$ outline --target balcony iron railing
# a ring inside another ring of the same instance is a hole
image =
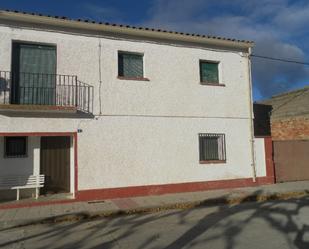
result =
[[[21,73],[15,74],[8,71],[0,71],[0,105],[12,104],[21,105],[45,105],[63,107],[75,107],[77,110],[88,113],[92,113],[93,109],[93,103],[94,87],[78,80],[77,76],[52,74],[30,73]]]

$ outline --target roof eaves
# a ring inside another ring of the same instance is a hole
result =
[[[92,20],[84,19],[73,19],[63,16],[58,16],[44,15],[40,13],[31,13],[23,12],[15,10],[0,10],[0,18],[5,18],[5,17],[9,18],[9,15],[12,15],[11,18],[16,18],[20,16],[29,17],[29,16],[41,18],[48,18],[65,22],[69,22],[99,25],[108,28],[114,29],[109,31],[118,32],[114,28],[131,30],[134,31],[140,31],[148,33],[149,32],[160,34],[171,35],[182,37],[190,37],[197,40],[207,40],[215,42],[217,41],[220,42],[234,43],[240,46],[248,47],[254,47],[254,41],[240,40],[216,36],[204,35],[192,33],[186,33],[180,32],[161,29],[157,29],[145,27],[139,27],[128,25],[119,24],[106,22],[97,22]]]

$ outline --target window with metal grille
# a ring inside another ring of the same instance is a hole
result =
[[[216,162],[214,161],[222,162],[226,161],[225,139],[225,134],[214,134],[202,133],[200,134],[199,135],[199,153],[200,159],[199,157],[200,162]]]
[[[200,79],[201,83],[208,84],[219,84],[219,78],[218,67],[219,63],[217,62],[204,61],[200,61]]]
[[[4,152],[5,157],[26,157],[27,155],[27,137],[5,137],[5,141]]]
[[[143,78],[143,54],[124,52],[118,52],[118,76],[122,77],[133,78]]]

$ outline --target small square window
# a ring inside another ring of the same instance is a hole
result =
[[[226,161],[225,140],[225,135],[223,134],[213,134],[201,133],[203,134],[199,134],[199,157],[200,162],[224,162]]]
[[[5,148],[4,155],[6,157],[26,157],[27,155],[27,137],[5,137],[5,143],[4,150]]]
[[[131,78],[143,78],[143,54],[124,52],[118,52],[118,76],[122,77]]]
[[[200,79],[201,83],[208,84],[219,84],[219,80],[218,67],[219,63],[218,62],[200,61]]]

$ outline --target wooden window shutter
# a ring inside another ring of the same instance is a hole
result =
[[[119,52],[118,55],[118,75],[120,76],[134,78],[142,78],[143,76],[143,55],[139,54],[127,53]]]
[[[212,62],[200,61],[200,78],[201,82],[210,83],[219,83],[218,68],[218,63],[214,62]]]

